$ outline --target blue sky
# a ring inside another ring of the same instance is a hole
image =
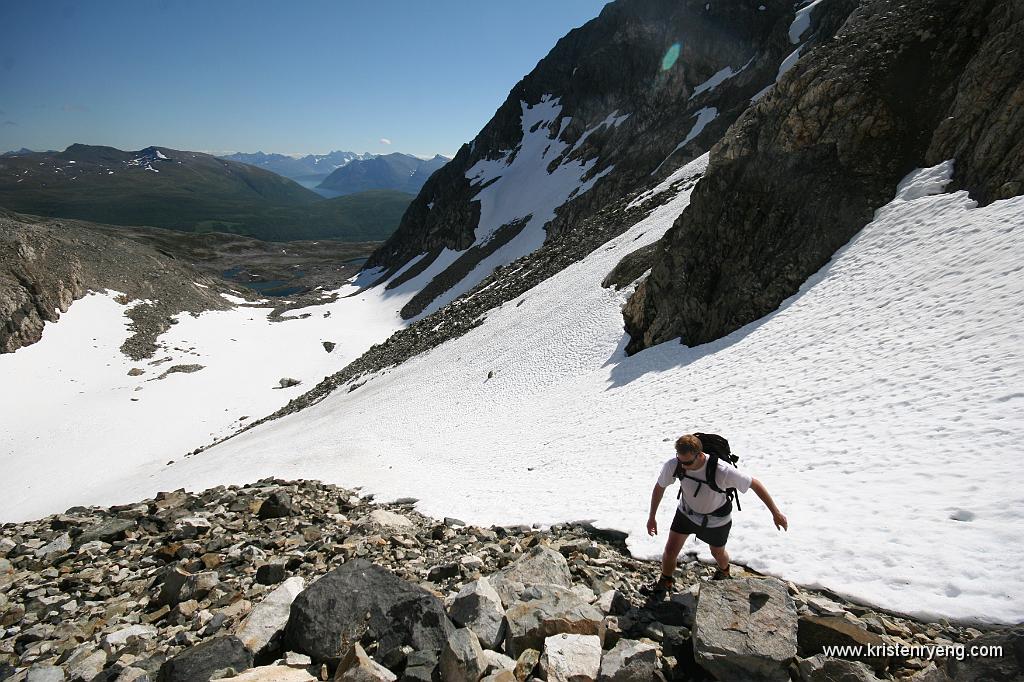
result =
[[[360,0],[272,2],[265,0],[105,0],[93,2],[1,0],[0,11],[0,149],[62,149],[74,142],[137,149],[152,145],[213,152],[244,151],[320,153],[335,149],[378,153],[451,154],[476,134],[506,97],[510,88],[542,58],[562,35],[598,15],[606,0],[519,0],[472,2],[468,0]]]

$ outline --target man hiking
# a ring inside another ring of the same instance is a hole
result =
[[[788,529],[787,519],[779,510],[762,483],[718,457],[710,458],[704,451],[704,446],[697,435],[683,435],[675,443],[676,456],[664,464],[652,493],[647,532],[652,536],[657,534],[656,512],[666,489],[678,477],[681,488],[680,500],[669,534],[662,559],[661,576],[647,592],[657,598],[663,597],[675,585],[673,576],[679,553],[688,536],[692,534],[708,544],[718,566],[712,579],[717,580],[730,577],[729,555],[725,548],[731,526],[731,501],[726,491],[734,489],[742,494],[751,488],[771,512],[777,529]],[[707,466],[712,459],[717,463],[714,478],[708,477]],[[710,440],[712,436],[701,434]]]

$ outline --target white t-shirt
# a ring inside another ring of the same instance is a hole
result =
[[[685,471],[687,478],[681,482],[683,492],[678,509],[687,515],[689,519],[698,525],[702,525],[705,519],[704,515],[714,511],[726,503],[727,499],[726,494],[717,492],[705,483],[698,484],[698,481],[707,481],[706,468],[709,457],[705,454],[705,463],[698,469]],[[717,467],[716,483],[720,489],[736,488],[741,494],[748,491],[753,480],[751,475],[719,460]],[[659,487],[668,488],[677,480],[674,476],[678,460],[674,457],[663,464],[657,483]],[[714,516],[707,516],[707,527],[712,528],[722,526],[730,522],[731,516],[718,517]]]

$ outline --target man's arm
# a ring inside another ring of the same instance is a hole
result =
[[[664,494],[665,489],[656,483],[652,492],[649,518],[647,524],[647,530],[650,535],[657,535],[657,530],[656,513]]]
[[[765,487],[758,479],[754,478],[751,483],[750,487],[762,501],[772,514],[774,522],[777,528],[788,530],[788,522],[786,518],[779,510]]]

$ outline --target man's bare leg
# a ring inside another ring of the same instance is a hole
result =
[[[718,547],[711,546],[709,548],[720,569],[723,571],[728,571],[729,567],[730,557],[725,547],[724,546]]]
[[[670,531],[667,540],[662,560],[662,576],[673,576],[676,568],[679,554],[688,536],[674,531]]]

